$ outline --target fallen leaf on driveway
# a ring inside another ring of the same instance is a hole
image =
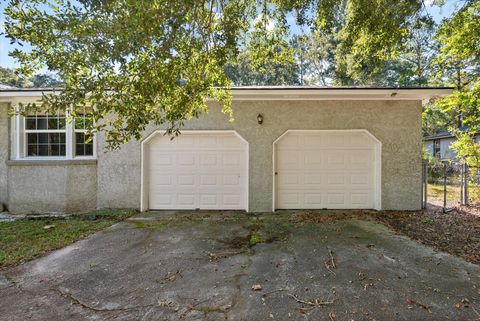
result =
[[[253,284],[251,288],[253,291],[258,291],[262,290],[262,286],[259,284]]]

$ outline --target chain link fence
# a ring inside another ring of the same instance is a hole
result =
[[[460,205],[467,205],[480,206],[480,167],[471,167],[461,163],[451,162],[438,162],[430,164],[425,163],[423,170],[423,205],[425,209],[428,204],[436,206],[442,207],[444,212],[446,212]]]

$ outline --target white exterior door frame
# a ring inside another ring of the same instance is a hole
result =
[[[333,133],[331,134],[348,132],[351,133],[364,133],[371,138],[374,143],[374,209],[381,210],[381,167],[382,159],[381,161],[382,145],[380,140],[379,140],[366,129],[355,129],[333,130],[303,130],[289,129],[277,138],[273,143],[272,163],[273,163],[272,170],[273,183],[272,194],[272,210],[275,211],[276,209],[276,169],[276,145],[283,137],[289,133]]]
[[[149,166],[148,162],[149,144],[155,136],[167,134],[165,130],[156,130],[141,141],[141,177],[140,210],[145,211],[149,210]],[[243,142],[246,144],[245,175],[246,182],[245,183],[245,192],[244,207],[247,212],[249,211],[249,146],[248,141],[243,138],[240,134],[234,130],[182,130],[181,133],[190,134],[221,134],[232,133],[236,136]]]

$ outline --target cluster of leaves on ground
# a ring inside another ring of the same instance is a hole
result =
[[[314,211],[310,212],[301,212],[292,215],[291,220],[296,223],[303,223],[307,222],[315,224],[327,224],[342,220],[349,220],[353,219],[364,220],[375,220],[404,235],[423,244],[434,247],[435,249],[449,253],[460,257],[472,263],[480,264],[480,203],[472,206],[468,206],[458,207],[447,213],[443,213],[442,208],[434,206],[429,206],[428,210],[420,211],[356,211],[348,213],[318,214]]]
[[[415,212],[411,212],[389,211],[381,212],[375,217],[380,221],[396,231],[409,237],[423,244],[431,246],[437,249],[460,257],[472,263],[480,264],[480,203],[479,206],[459,207],[448,213],[443,213],[442,208],[432,206],[428,210]]]

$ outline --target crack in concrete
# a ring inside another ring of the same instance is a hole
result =
[[[133,310],[137,310],[147,308],[161,308],[161,306],[155,304],[141,305],[127,307],[111,308],[97,308],[90,305],[84,302],[70,293],[65,292],[58,288],[52,288],[52,290],[60,294],[64,298],[70,300],[72,304],[78,305],[86,309],[96,312],[124,312]]]

